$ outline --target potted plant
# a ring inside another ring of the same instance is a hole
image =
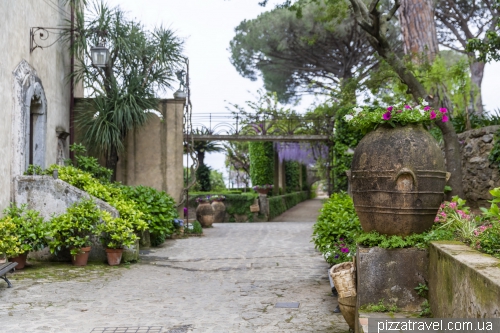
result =
[[[18,263],[15,269],[23,269],[26,263],[28,252],[41,250],[47,246],[47,225],[44,221],[43,217],[40,216],[40,213],[34,210],[27,210],[25,204],[20,207],[12,203],[11,206],[4,210],[5,216],[8,216],[15,225],[14,233],[17,237],[20,244],[16,249],[18,249],[17,253],[12,253],[13,251],[8,255],[9,261]]]
[[[97,234],[97,226],[101,219],[102,213],[91,199],[85,199],[74,204],[68,208],[66,213],[53,217],[50,223],[49,235],[50,235],[49,245],[51,253],[56,253],[66,247],[70,250],[72,262],[76,266],[86,266],[91,248],[91,236]]]
[[[431,227],[442,200],[447,177],[442,151],[434,138],[424,127],[437,119],[444,122],[448,121],[446,107],[435,111],[423,101],[421,105],[402,104],[386,107],[356,107],[344,118],[350,125],[368,133],[358,144],[353,156],[350,179],[354,205],[363,230],[367,232],[374,230],[382,234],[407,236],[412,233],[421,233]]]
[[[109,212],[103,211],[101,212],[102,222],[97,227],[97,232],[98,230],[100,240],[104,247],[107,255],[108,264],[112,266],[120,264],[124,247],[135,245],[136,240],[140,238],[136,236],[132,223],[121,218],[113,218]]]
[[[15,233],[16,229],[16,224],[12,220],[11,216],[5,216],[0,219],[0,255],[4,254],[8,257],[16,256],[20,251],[20,241]]]
[[[214,213],[214,223],[217,223],[224,222],[226,210],[225,204],[223,202],[227,198],[223,195],[212,195],[211,197],[212,201],[211,205],[213,209]]]
[[[273,185],[267,184],[263,185],[257,185],[253,187],[253,190],[257,192],[262,195],[268,195],[266,194],[270,191],[269,190],[273,189]]]
[[[206,195],[208,196],[197,197],[196,201],[198,205],[196,209],[196,215],[197,219],[202,226],[203,227],[208,228],[206,227],[211,227],[214,221],[214,212],[211,203],[212,200],[210,195]]]

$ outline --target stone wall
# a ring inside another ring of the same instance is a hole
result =
[[[464,190],[468,206],[475,208],[480,207],[489,207],[488,200],[492,199],[489,190],[500,186],[500,175],[499,168],[489,163],[488,157],[494,142],[494,135],[500,128],[500,126],[490,126],[482,128],[468,131],[458,135],[461,146],[463,180]]]
[[[434,318],[500,318],[500,260],[488,255],[483,254],[459,242],[432,242],[429,251],[429,300]]]

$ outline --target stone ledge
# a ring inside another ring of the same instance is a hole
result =
[[[452,242],[440,241],[431,243],[429,251],[430,255],[429,284],[429,299],[433,316],[441,318],[500,318],[500,260],[488,255],[479,252],[460,242]]]
[[[360,311],[358,314],[358,318],[357,322],[356,333],[372,333],[368,329],[368,320],[371,318],[381,319],[385,319],[389,320],[398,318],[401,319],[409,319],[418,317],[418,312],[399,312],[395,313],[381,312],[366,312]]]

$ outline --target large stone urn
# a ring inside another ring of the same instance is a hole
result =
[[[384,125],[366,135],[359,143],[355,151],[352,162],[350,182],[354,205],[362,227],[365,232],[376,231],[382,234],[404,236],[413,233],[421,233],[427,230],[433,225],[436,214],[443,199],[446,180],[446,174],[443,154],[434,138],[420,125],[412,125],[392,127],[388,125]]]
[[[214,215],[213,223],[219,223],[224,222],[226,212],[226,208],[224,203],[222,201],[216,200],[214,201],[213,201],[211,205],[213,209]]]
[[[208,202],[201,202],[203,203],[199,203],[198,207],[196,209],[196,218],[203,228],[211,227],[214,221],[214,211],[210,203]]]

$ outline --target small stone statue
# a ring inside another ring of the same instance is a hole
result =
[[[184,89],[186,86],[185,78],[186,72],[184,69],[179,71],[178,71],[175,73],[180,83],[180,87],[179,90],[184,90]]]

